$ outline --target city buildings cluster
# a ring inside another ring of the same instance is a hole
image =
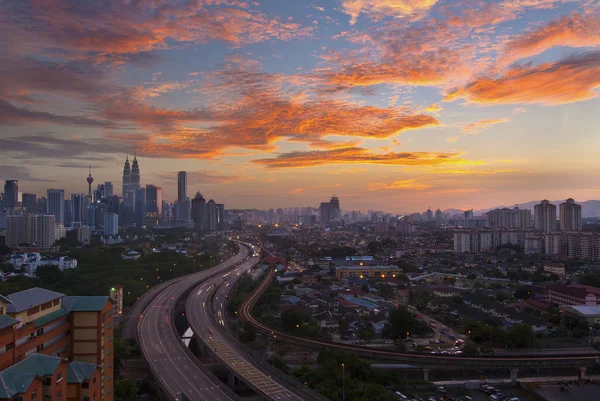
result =
[[[52,247],[57,240],[71,234],[80,242],[87,243],[91,240],[91,233],[100,233],[106,244],[119,242],[118,232],[120,227],[181,227],[194,228],[201,231],[215,231],[223,228],[225,223],[225,206],[211,199],[206,202],[199,192],[194,199],[190,200],[187,195],[187,172],[181,170],[177,176],[177,200],[171,203],[164,200],[162,187],[151,184],[142,186],[139,161],[135,156],[131,164],[127,156],[124,165],[122,179],[122,196],[115,194],[113,183],[109,181],[97,185],[96,189],[91,188],[94,181],[90,166],[87,178],[87,193],[74,193],[66,198],[64,189],[49,188],[46,192],[46,196],[40,197],[33,193],[19,193],[18,180],[6,180],[4,186],[4,192],[0,198],[0,230],[6,230],[6,245],[12,247],[28,245],[46,249]]]
[[[600,260],[600,234],[591,232],[582,232],[582,215],[581,206],[576,203],[571,197],[559,205],[559,217],[557,221],[557,207],[544,199],[534,207],[533,220],[530,210],[512,209],[505,208],[492,210],[486,214],[486,225],[482,228],[461,228],[454,231],[454,251],[461,253],[467,252],[474,253],[493,251],[499,246],[510,245],[517,246],[529,254],[536,254],[559,255],[567,258],[591,260]]]

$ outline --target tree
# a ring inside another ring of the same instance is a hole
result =
[[[535,340],[535,334],[531,326],[522,323],[514,326],[508,331],[508,337],[511,341],[512,345],[518,348],[532,348]]]
[[[56,283],[60,281],[62,277],[62,272],[57,265],[45,265],[37,268],[35,273],[38,278],[42,280],[51,284]]]
[[[359,339],[363,340],[368,341],[374,338],[374,334],[370,327],[363,327],[365,328],[360,328],[358,331],[358,335]]]
[[[114,363],[115,377],[119,377],[122,368],[124,363],[125,362],[132,357],[132,349],[130,345],[126,341],[119,339],[115,338],[113,342],[114,346],[113,345],[114,357]]]
[[[397,245],[396,241],[393,240],[389,238],[384,238],[381,242],[382,247],[387,248],[395,248]]]
[[[525,287],[519,287],[514,291],[513,296],[518,299],[529,299],[531,294],[529,289]]]
[[[116,383],[115,390],[115,396],[116,400],[121,401],[137,401],[137,393],[136,389],[135,384],[132,380],[127,379],[125,380],[120,380]]]
[[[414,264],[402,259],[395,261],[394,265],[398,266],[402,271],[404,273],[418,272],[418,266]]]
[[[363,284],[361,287],[361,291],[365,293],[369,293],[369,286],[367,284]]]
[[[452,297],[452,301],[456,304],[463,304],[464,302],[463,298],[459,295],[455,295]]]
[[[406,332],[417,335],[423,335],[428,334],[431,330],[424,322],[417,320],[405,307],[399,307],[390,312],[389,324],[385,326],[382,335],[384,337],[394,339],[394,340],[406,338]]]
[[[506,292],[498,292],[500,293],[496,294],[496,297],[495,297],[498,302],[502,302],[506,301],[510,299],[510,294],[509,294]]]
[[[479,353],[479,351],[476,344],[472,341],[467,341],[464,345],[463,349],[463,353],[466,355],[478,355]]]
[[[248,322],[244,321],[241,325],[241,330],[239,333],[239,338],[242,343],[251,343],[255,340],[256,336],[256,331],[253,325]]]
[[[475,280],[477,278],[477,274],[473,273],[469,273],[467,276],[467,279],[470,280]]]
[[[585,273],[587,274],[583,274],[578,277],[578,282],[581,284],[587,285],[595,287],[600,287],[600,273]]]
[[[374,254],[378,253],[382,248],[382,244],[378,241],[372,241],[368,243],[367,248],[369,252],[369,253]]]

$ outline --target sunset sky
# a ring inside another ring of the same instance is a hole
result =
[[[177,170],[188,170],[188,194],[199,192],[231,207],[317,206],[333,194],[340,196],[342,209],[376,209],[399,213],[439,208],[483,208],[541,199],[600,199],[600,2],[596,0],[501,0],[497,1],[401,0],[137,0],[0,1],[0,179],[18,179],[20,191],[44,194],[47,188],[64,188],[68,192],[87,192],[87,164],[92,164],[95,184],[111,180],[119,193],[124,157],[137,154],[144,184],[162,185],[166,200],[175,200]]]

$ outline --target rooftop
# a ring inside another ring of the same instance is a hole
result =
[[[77,361],[72,361],[67,369],[67,383],[80,383],[84,381],[92,378],[94,373],[98,366],[94,364]]]
[[[588,316],[600,315],[600,305],[591,306],[581,305],[573,305],[569,306],[565,306],[564,309],[572,309],[580,314]]]
[[[35,378],[53,374],[58,366],[63,360],[62,358],[38,354],[34,354],[25,359],[0,372],[0,398],[11,398],[17,394],[26,392],[29,387]]]
[[[62,300],[62,304],[65,309],[69,312],[99,311],[101,311],[109,300],[112,301],[109,296],[65,296]]]
[[[7,313],[18,313],[53,300],[58,299],[64,296],[64,294],[60,293],[37,287],[35,287],[30,289],[22,291],[5,296],[10,302],[7,306]]]
[[[376,270],[380,269],[391,270],[399,270],[399,267],[394,265],[386,266],[376,265],[378,266],[366,266],[355,265],[351,266],[342,266],[336,267],[336,270]]]
[[[0,315],[0,329],[13,325],[19,322],[19,321],[7,315]]]

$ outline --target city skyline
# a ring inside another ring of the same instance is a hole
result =
[[[532,1],[497,0],[468,3],[446,0],[332,0],[271,2],[150,2],[81,3],[69,0],[54,8],[50,3],[25,1],[0,6],[0,31],[3,35],[0,86],[0,146],[3,150],[0,178],[18,180],[26,192],[41,195],[49,188],[64,188],[66,193],[88,193],[85,180],[90,163],[95,184],[110,181],[119,187],[119,169],[126,154],[135,155],[143,165],[143,184],[162,186],[168,200],[176,200],[177,171],[187,171],[188,194],[204,193],[225,201],[230,208],[266,208],[289,205],[317,205],[333,194],[339,196],[348,210],[378,209],[398,213],[435,208],[481,209],[541,199],[600,199],[596,158],[600,73],[600,5],[595,1],[538,0]]]

